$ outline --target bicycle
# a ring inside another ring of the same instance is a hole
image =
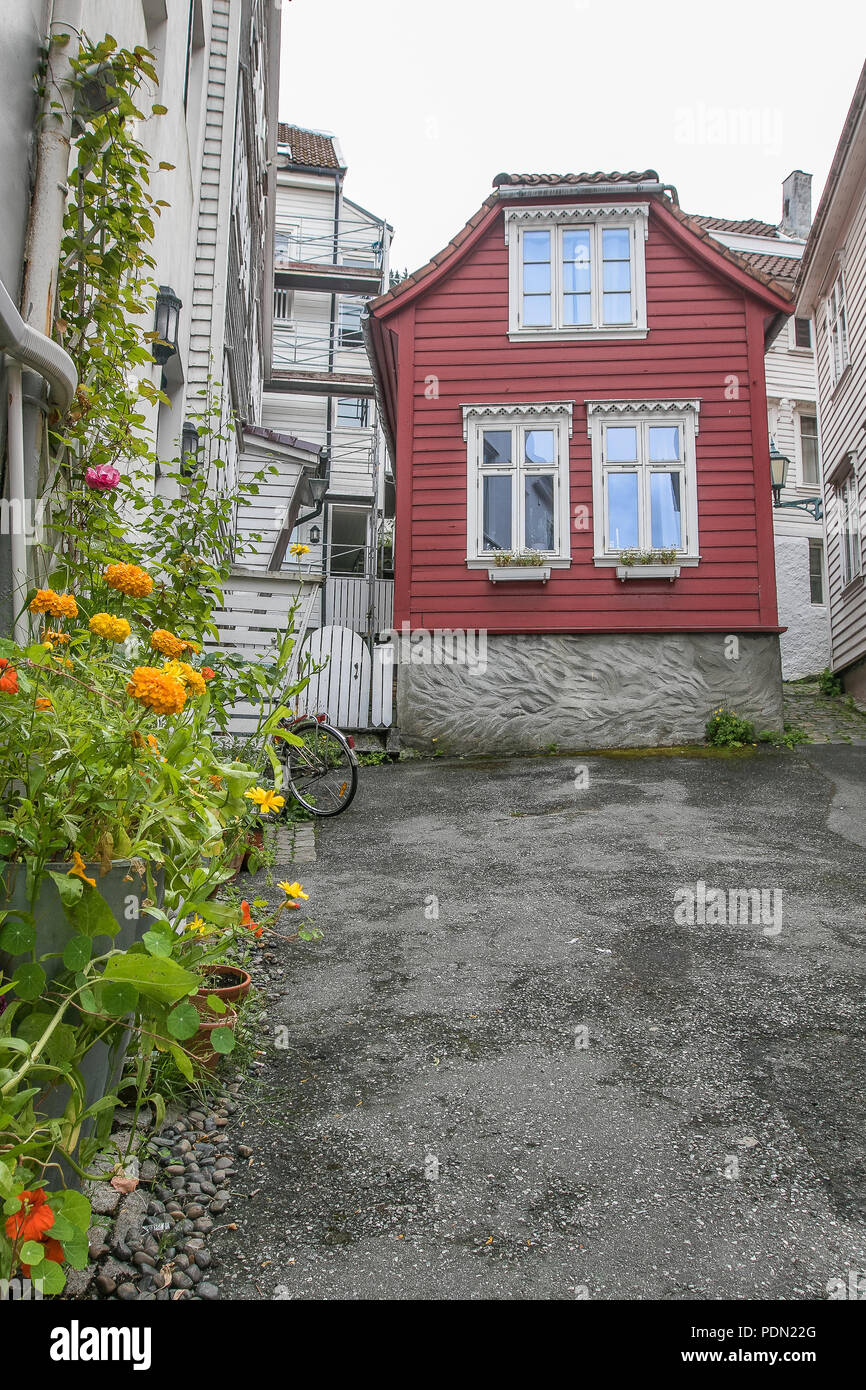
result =
[[[296,801],[317,817],[335,816],[346,810],[355,796],[358,783],[358,765],[353,739],[327,723],[326,716],[305,714],[282,722],[282,727],[303,741],[299,744],[280,738],[275,739],[278,755],[283,764],[287,787]]]

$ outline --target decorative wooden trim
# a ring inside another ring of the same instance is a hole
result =
[[[585,402],[587,415],[587,435],[592,438],[592,419],[609,415],[616,416],[660,414],[683,414],[687,412],[694,412],[694,433],[696,437],[699,432],[699,415],[701,404],[700,398],[675,400],[651,399],[629,400],[589,400]]]
[[[468,440],[468,429],[470,420],[483,417],[495,418],[536,416],[540,418],[558,417],[567,416],[569,438],[573,431],[573,400],[560,402],[500,403],[468,403],[462,405],[463,421],[463,439]]]
[[[512,225],[541,222],[546,223],[569,224],[586,221],[628,219],[633,220],[642,219],[644,240],[648,238],[649,203],[644,202],[621,204],[589,204],[566,206],[553,206],[549,204],[529,207],[506,207],[504,233],[506,246],[510,244],[510,229]]]

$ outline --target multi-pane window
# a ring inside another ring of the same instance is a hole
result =
[[[467,421],[469,481],[469,560],[480,560],[498,551],[536,551],[548,558],[568,559],[570,555],[568,528],[568,407],[554,407],[540,416],[510,408],[507,414],[471,417]]]
[[[625,215],[552,219],[548,222],[521,222],[519,211],[507,225],[511,260],[510,299],[510,332],[518,336],[617,336],[617,332],[640,332],[646,329],[644,269],[644,218]]]
[[[361,320],[364,304],[362,300],[342,300],[339,309],[339,347],[354,347],[363,346],[363,332],[361,326]]]
[[[634,410],[627,403],[589,402],[587,407],[593,454],[594,557],[597,564],[614,564],[623,551],[672,551],[695,564],[699,557],[698,549],[695,440],[699,402],[646,402],[635,403]]]
[[[841,581],[843,588],[861,573],[860,525],[858,492],[856,473],[852,470],[836,488],[836,497],[839,521]]]
[[[812,415],[799,414],[799,421],[802,486],[818,487],[820,483],[820,463],[818,445],[818,426],[817,417]]]
[[[831,385],[835,386],[849,362],[845,297],[843,277],[840,273],[826,302],[826,315],[830,376]]]
[[[810,600],[812,604],[822,605],[824,601],[824,549],[823,542],[818,539],[810,539],[808,543],[809,553]]]
[[[795,317],[794,322],[794,346],[798,348],[810,349],[812,345],[811,328],[811,321],[807,318]]]
[[[356,397],[352,398],[338,398],[337,407],[337,425],[341,427],[356,428],[363,428],[369,426],[369,399],[364,397]]]

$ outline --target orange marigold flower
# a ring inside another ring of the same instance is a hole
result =
[[[116,563],[108,566],[104,575],[106,583],[117,591],[133,597],[146,597],[153,591],[153,580],[141,567],[132,564]]]
[[[176,675],[166,670],[143,666],[134,668],[132,677],[126,688],[128,694],[160,715],[178,713],[183,709],[186,699],[186,691],[183,683]]]
[[[39,589],[29,605],[30,611],[36,613],[43,612],[57,618],[75,618],[78,613],[77,605],[74,596],[70,594],[59,594],[50,589]]]
[[[40,697],[35,700],[35,708],[39,710],[49,710],[53,709],[53,705],[51,699],[47,697]]]
[[[8,1217],[5,1223],[5,1231],[8,1238],[14,1242],[32,1240],[39,1241],[54,1224],[54,1213],[47,1204],[47,1198],[44,1189],[37,1189],[30,1191],[22,1191],[19,1195],[19,1210]]]
[[[123,618],[119,618],[104,612],[93,615],[89,622],[88,626],[91,633],[105,640],[115,642],[123,642],[129,637],[131,630],[129,622]]]
[[[70,636],[56,629],[46,628],[43,634],[42,641],[54,644],[63,644],[70,642]]]
[[[181,656],[186,648],[186,643],[165,629],[157,628],[152,632],[150,646],[157,651],[169,658],[175,659]]]
[[[179,680],[197,696],[205,692],[205,682],[200,673],[193,668],[189,663],[174,660],[164,663],[162,670]]]
[[[185,650],[189,650],[195,654],[199,654],[201,650],[200,644],[197,643],[190,640],[185,640],[183,645]]]

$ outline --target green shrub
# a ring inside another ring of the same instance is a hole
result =
[[[818,686],[821,694],[828,697],[839,697],[842,693],[842,684],[840,678],[832,673],[829,668],[825,668],[818,677]]]
[[[755,742],[755,730],[752,722],[742,718],[732,711],[723,706],[716,709],[707,721],[705,735],[708,744],[719,747],[741,747]]]

